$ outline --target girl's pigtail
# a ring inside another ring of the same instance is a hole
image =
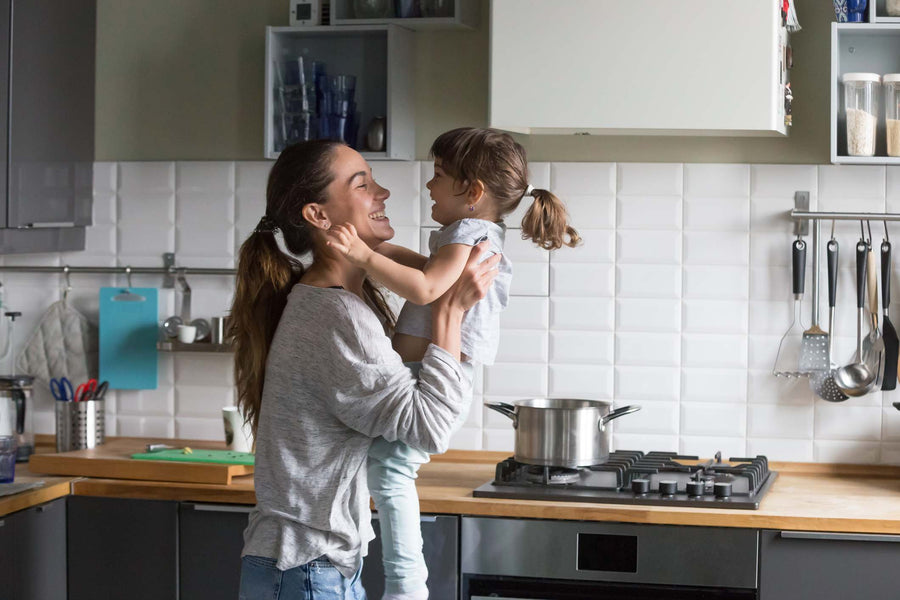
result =
[[[303,272],[302,264],[281,251],[275,238],[273,228],[264,226],[269,217],[263,217],[258,228],[245,240],[240,249],[236,277],[236,289],[231,311],[228,335],[234,347],[235,380],[237,389],[237,405],[255,433],[258,423],[267,357],[270,345],[291,289]]]
[[[538,189],[533,189],[530,194],[535,198],[522,220],[522,233],[523,239],[529,239],[542,248],[548,250],[558,249],[564,245],[574,247],[580,243],[581,239],[576,230],[568,224],[568,214],[562,201],[548,190]]]

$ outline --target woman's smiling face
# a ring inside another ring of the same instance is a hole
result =
[[[360,238],[369,246],[373,248],[394,237],[394,231],[385,213],[385,203],[390,194],[388,190],[378,185],[373,179],[371,169],[365,159],[356,151],[346,146],[338,146],[331,166],[334,178],[326,189],[327,201],[323,207],[332,225],[353,224]]]

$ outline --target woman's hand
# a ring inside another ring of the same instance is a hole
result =
[[[487,291],[498,273],[496,266],[501,258],[501,254],[496,254],[479,263],[482,254],[489,250],[489,243],[485,241],[473,247],[462,273],[454,285],[439,298],[435,301],[437,305],[442,305],[447,308],[466,311],[485,296]]]
[[[336,225],[330,228],[327,232],[327,245],[333,248],[348,259],[353,264],[363,268],[373,252],[366,243],[360,239],[354,226],[350,222],[343,225]]]

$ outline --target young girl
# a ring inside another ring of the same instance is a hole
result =
[[[486,239],[491,249],[483,258],[501,253],[507,228],[502,219],[515,210],[525,195],[534,199],[522,222],[522,236],[547,250],[576,245],[581,239],[568,222],[564,204],[547,190],[534,189],[528,183],[526,152],[510,135],[492,129],[460,128],[439,135],[429,151],[434,160],[434,176],[426,185],[433,201],[432,218],[444,227],[430,235],[428,257],[385,242],[374,251],[360,240],[352,223],[331,228],[328,244],[345,255],[352,264],[364,268],[373,278],[407,300],[398,319],[392,346],[415,371],[428,345],[431,333],[431,310],[428,305],[445,293],[461,274],[473,246]],[[429,454],[400,442],[377,438],[369,450],[368,483],[379,514],[386,581],[384,600],[423,600],[428,597],[415,480],[418,467],[429,460]],[[499,315],[507,304],[512,273],[510,262],[504,255],[497,266],[499,273],[484,298],[467,312],[462,326],[461,356],[470,391],[474,363],[493,364],[499,342]],[[384,219],[384,213],[372,213],[370,219]],[[457,420],[457,426],[465,420],[465,413]]]

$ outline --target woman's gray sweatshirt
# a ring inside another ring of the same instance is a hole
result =
[[[352,577],[360,566],[373,535],[366,477],[367,452],[374,437],[399,440],[433,454],[446,451],[453,423],[463,407],[463,376],[456,358],[432,343],[424,357],[418,379],[414,378],[392,347],[376,314],[358,296],[343,290],[298,284],[292,289],[269,350],[257,432],[254,480],[257,501],[244,534],[243,554],[275,558],[279,569],[286,570],[325,555],[345,577]]]

